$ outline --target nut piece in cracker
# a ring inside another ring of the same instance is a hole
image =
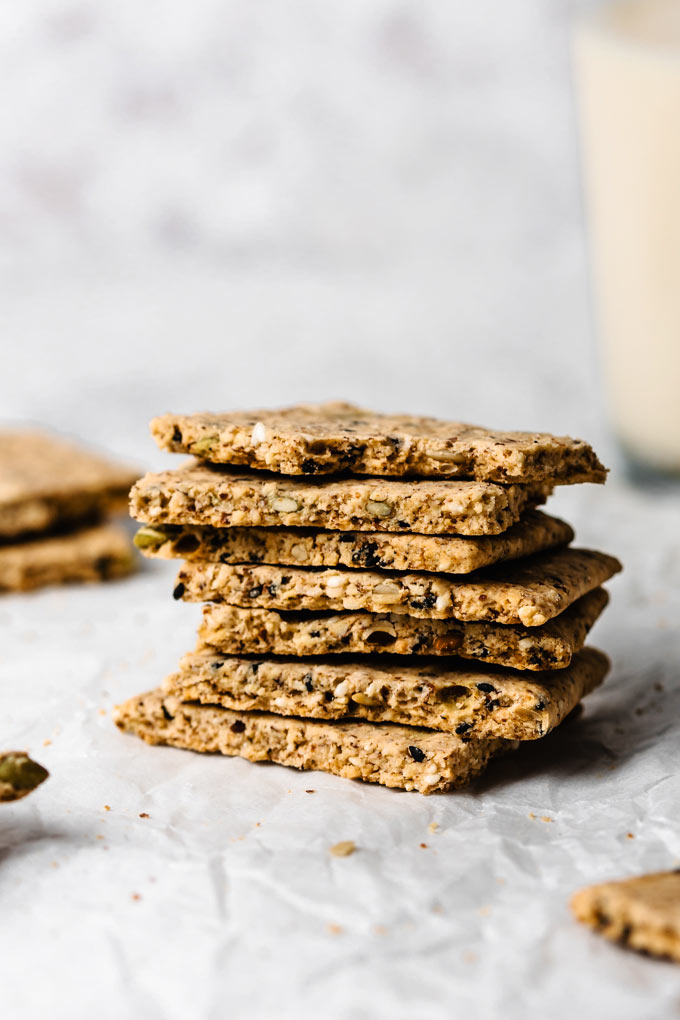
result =
[[[18,800],[29,794],[48,778],[49,773],[43,766],[34,761],[23,752],[13,751],[0,753],[0,802]]]

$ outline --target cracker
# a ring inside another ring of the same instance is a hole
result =
[[[124,529],[115,525],[104,524],[65,534],[0,546],[0,591],[25,591],[56,584],[107,580],[128,575],[135,567],[135,556],[131,541]]]
[[[577,892],[571,900],[572,911],[579,920],[607,938],[634,949],[680,962],[680,870],[650,874],[625,880],[595,885]]]
[[[427,534],[493,535],[501,533],[517,521],[523,510],[544,500],[551,490],[547,484],[503,486],[488,482],[450,480],[406,481],[391,479],[296,479],[264,473],[237,471],[192,462],[177,470],[145,475],[131,490],[130,511],[135,520],[152,525],[265,526],[311,526],[343,531],[417,532]]]
[[[344,472],[373,475],[410,475],[445,477],[463,477],[505,482],[605,482],[606,472],[590,446],[583,441],[541,433],[497,431],[458,422],[449,422],[430,417],[386,415],[338,402],[315,405],[301,405],[278,410],[263,410],[223,414],[165,415],[152,420],[151,431],[161,449],[191,453],[209,461],[248,466],[292,475]]]
[[[456,655],[462,658],[500,664],[520,670],[562,669],[568,666],[573,656],[583,645],[589,630],[608,602],[605,589],[599,588],[580,599],[559,616],[540,627],[531,628],[482,622],[466,622],[417,618],[402,614],[354,612],[338,613],[283,612],[212,604],[204,606],[199,636],[204,644],[228,655],[285,655],[294,656],[389,653],[399,655]]]
[[[448,660],[425,660],[414,666],[408,660],[378,657],[351,660],[321,659],[302,661],[288,659],[231,657],[200,649],[182,658],[178,672],[168,677],[164,690],[180,699],[242,711],[258,711],[329,720],[351,717],[375,723],[392,723],[438,730],[470,739],[503,738],[517,740],[533,740],[545,736],[566,717],[585,695],[602,682],[610,665],[605,655],[593,648],[578,652],[570,668],[528,676],[506,668],[474,668]]]
[[[130,700],[117,708],[114,717],[119,729],[135,734],[151,744],[165,744],[202,752],[217,752],[254,761],[270,761],[300,769],[320,770],[341,776],[429,794],[464,785],[482,772],[493,755],[511,749],[516,745],[503,739],[466,742],[454,735],[407,727],[350,722],[327,722],[290,718],[269,714],[238,712],[218,707],[183,703],[157,690]]]
[[[51,528],[92,518],[113,507],[124,505],[125,497],[136,476],[134,472],[99,455],[66,442],[47,433],[4,431],[0,433],[0,536],[4,538],[42,532]]]
[[[622,568],[616,559],[600,552],[569,548],[489,569],[481,575],[459,578],[443,575],[405,573],[388,575],[368,571],[189,562],[179,571],[174,596],[189,601],[215,601],[238,606],[282,610],[359,610],[405,614],[422,618],[485,621],[536,627],[557,616],[581,596],[597,587]]]
[[[339,532],[294,528],[214,528],[184,525],[149,525],[139,528],[134,542],[145,556],[238,563],[257,563],[420,571],[465,574],[498,562],[519,558],[569,543],[575,535],[568,524],[538,511],[527,511],[521,520],[501,535],[474,537],[368,532]]]

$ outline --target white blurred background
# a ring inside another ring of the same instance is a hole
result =
[[[280,404],[299,399],[344,397],[385,409],[430,412],[492,425],[569,431],[606,445],[591,321],[569,56],[569,23],[584,5],[561,0],[418,0],[346,0],[338,5],[296,0],[158,2],[154,0],[24,0],[0,6],[0,212],[1,418],[40,421],[150,463],[155,454],[145,426],[155,413]]]

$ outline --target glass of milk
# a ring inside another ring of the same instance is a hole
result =
[[[604,369],[612,423],[633,465],[680,476],[680,0],[620,0],[597,10],[579,23],[575,38],[575,72],[580,114],[586,198],[590,227],[597,324],[602,343]]]

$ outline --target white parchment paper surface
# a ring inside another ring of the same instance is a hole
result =
[[[566,906],[571,893],[585,883],[680,865],[680,528],[676,499],[644,495],[615,484],[560,491],[551,506],[577,523],[581,543],[599,546],[625,559],[626,573],[611,583],[612,605],[594,630],[594,642],[609,651],[615,667],[605,687],[589,698],[583,718],[494,766],[468,791],[426,798],[330,777],[146,745],[115,730],[109,714],[114,703],[157,685],[193,642],[199,609],[170,599],[175,564],[153,563],[128,582],[3,598],[0,608],[3,746],[26,747],[51,770],[51,779],[29,799],[2,808],[0,819],[0,1015],[7,1020],[75,1020],[308,1017],[353,1020],[392,1018],[617,1016],[621,1020],[680,1016],[680,968],[615,948],[574,923]],[[329,855],[330,845],[349,838],[358,850],[343,860]]]

